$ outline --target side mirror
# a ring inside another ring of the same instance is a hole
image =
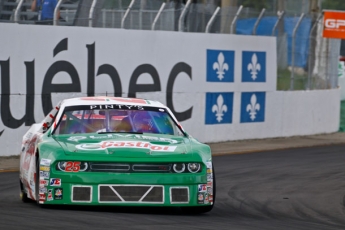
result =
[[[49,128],[51,124],[50,122],[46,122],[45,124],[44,122],[42,129],[43,133],[45,133]]]

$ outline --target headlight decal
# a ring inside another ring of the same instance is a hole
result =
[[[196,172],[200,171],[200,167],[201,167],[199,163],[188,163],[187,167],[188,171],[192,173],[196,173]]]
[[[88,168],[88,163],[86,162],[74,161],[76,162],[70,161],[61,161],[57,163],[56,168],[58,170],[66,172],[73,172],[86,171]]]

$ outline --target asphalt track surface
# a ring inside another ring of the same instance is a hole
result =
[[[79,206],[67,207],[40,208],[34,203],[22,203],[19,198],[18,172],[8,172],[0,173],[0,230],[19,229],[150,229],[189,229],[256,229],[345,229],[345,210],[344,206],[345,198],[345,145],[334,145],[332,146],[305,148],[234,155],[219,156],[214,158],[214,162],[217,179],[217,198],[214,209],[209,213],[197,215],[184,214],[178,209],[148,208],[121,208],[83,207]]]

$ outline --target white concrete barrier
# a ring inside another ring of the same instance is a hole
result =
[[[188,132],[201,141],[208,142],[302,135],[334,132],[338,130],[340,105],[339,101],[340,93],[338,89],[331,90],[282,92],[276,91],[276,40],[272,37],[190,33],[71,27],[60,27],[8,24],[0,24],[1,37],[0,44],[0,74],[1,80],[0,137],[1,155],[19,155],[21,138],[32,123],[40,121],[59,100],[71,97],[91,95],[101,95],[133,97],[142,97],[161,101],[169,106]]]

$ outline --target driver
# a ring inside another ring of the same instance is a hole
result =
[[[136,113],[133,118],[133,124],[136,131],[137,132],[155,133],[156,131],[155,127],[154,126],[154,122],[152,119],[151,115],[146,111],[136,111]]]

